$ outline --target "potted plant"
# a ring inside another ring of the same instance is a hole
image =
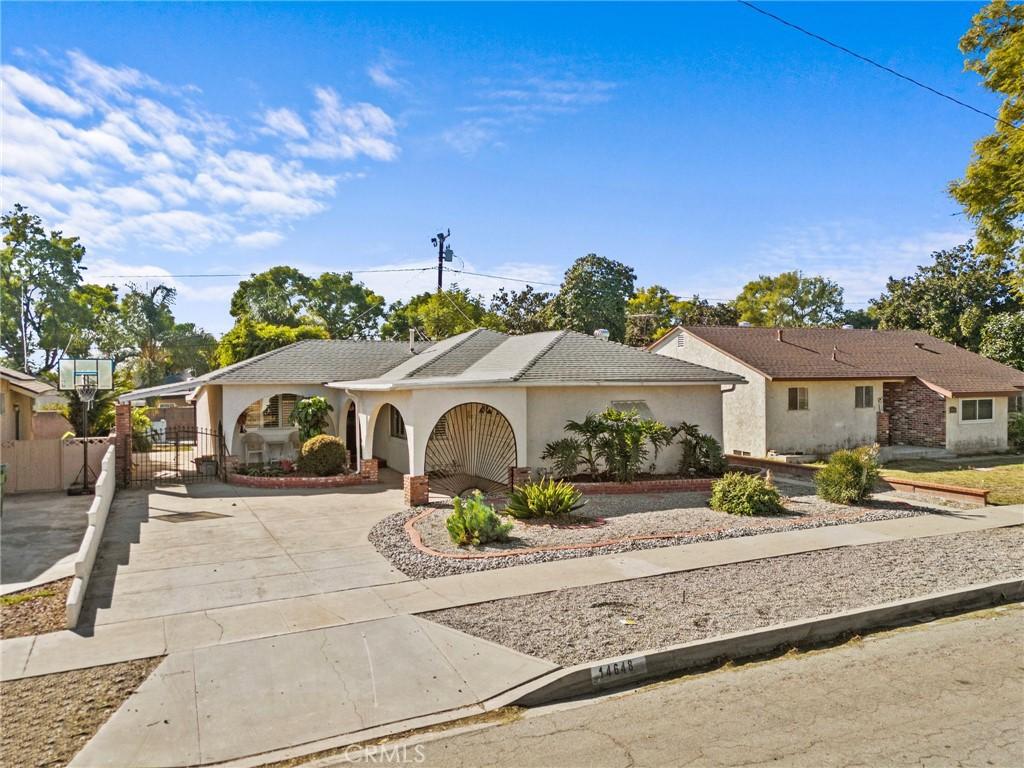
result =
[[[199,475],[207,477],[211,477],[217,475],[218,463],[216,456],[212,455],[204,455],[193,459]]]

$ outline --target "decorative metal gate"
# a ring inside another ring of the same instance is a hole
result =
[[[454,496],[476,488],[486,493],[493,493],[507,488],[509,468],[515,466],[517,454],[514,432],[506,417],[490,405],[479,403],[464,403],[453,408],[441,416],[428,438],[425,454],[425,468],[429,479],[431,491]]]
[[[222,434],[217,431],[186,426],[178,426],[132,433],[132,451],[131,484],[138,485],[193,483],[223,479],[225,472],[226,447]]]

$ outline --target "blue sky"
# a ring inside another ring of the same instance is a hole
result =
[[[430,265],[430,235],[450,226],[457,267],[552,283],[575,258],[592,251],[633,265],[641,285],[658,282],[681,294],[727,299],[756,274],[797,269],[838,279],[855,308],[879,292],[888,276],[910,273],[932,250],[962,242],[971,231],[944,188],[964,171],[973,141],[990,131],[992,122],[833,50],[732,2],[670,5],[284,4],[5,4],[3,24],[4,206],[23,201],[50,223],[84,238],[90,276],[253,272],[282,262],[316,272]],[[963,67],[957,44],[978,3],[774,3],[771,11],[990,112],[998,104]],[[228,302],[235,278],[173,278],[180,295],[176,314],[219,333],[229,327]],[[431,272],[358,275],[391,300],[433,287]],[[458,281],[489,296],[502,281],[464,276]]]

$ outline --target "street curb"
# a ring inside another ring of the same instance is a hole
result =
[[[531,707],[631,686],[641,681],[716,665],[726,661],[747,659],[789,648],[815,645],[853,634],[882,629],[935,618],[941,615],[975,610],[999,604],[1024,600],[1024,578],[984,584],[805,620],[789,622],[764,629],[737,633],[625,656],[613,657],[556,671],[487,702],[487,708],[512,705]]]

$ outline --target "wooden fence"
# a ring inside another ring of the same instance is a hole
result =
[[[0,445],[0,461],[7,465],[7,477],[4,493],[16,493],[58,491],[66,490],[79,480],[83,462],[82,438],[73,438],[68,440],[52,439],[4,441]],[[88,445],[88,459],[93,481],[100,471],[100,465],[107,447],[112,442],[110,437],[84,438]]]

